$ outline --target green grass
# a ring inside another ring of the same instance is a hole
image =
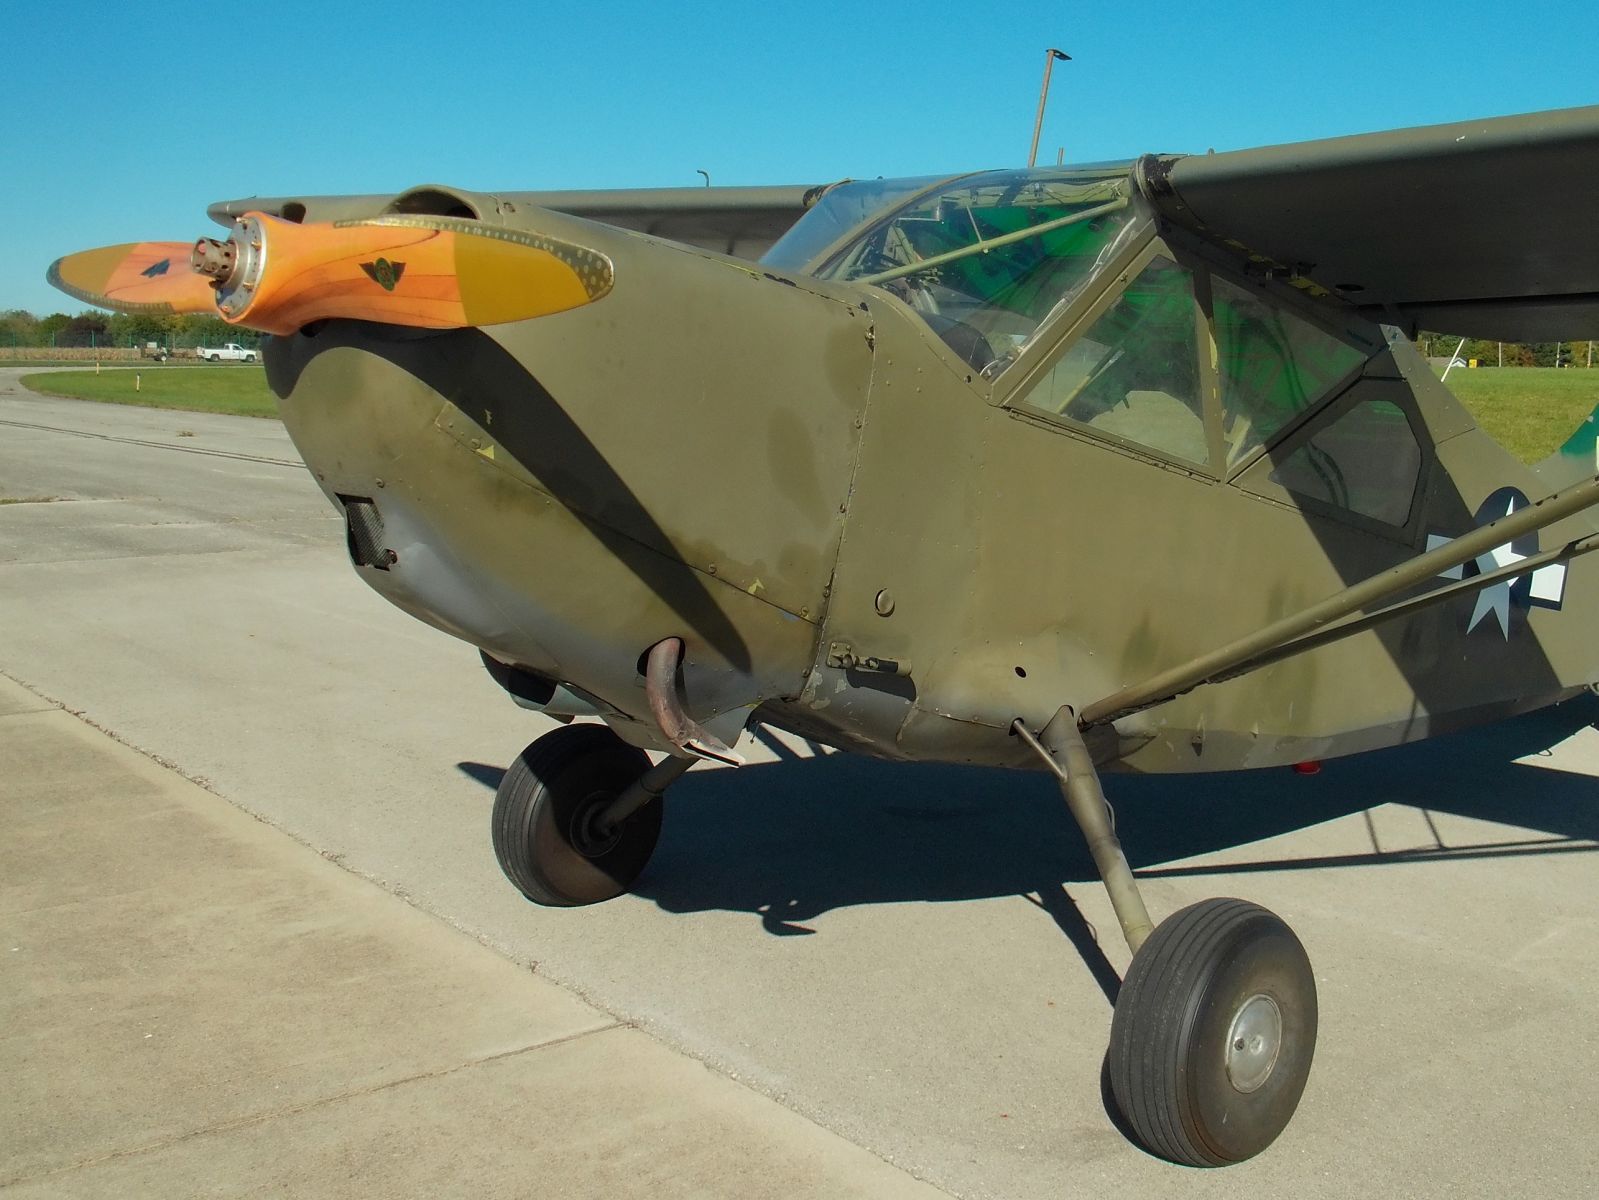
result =
[[[240,366],[230,369],[209,366],[185,368],[151,366],[82,371],[40,373],[21,377],[22,385],[40,394],[149,407],[264,417],[277,417],[276,401],[266,384],[264,371],[259,367]]]
[[[1534,463],[1553,453],[1599,404],[1599,369],[1567,368],[1454,368],[1445,383],[1474,417],[1480,427],[1524,462]]]
[[[1505,368],[1454,369],[1446,384],[1487,432],[1524,462],[1535,462],[1555,451],[1599,404],[1599,369]],[[43,394],[162,408],[268,417],[278,415],[261,367],[181,366],[149,366],[106,368],[97,375],[93,370],[33,374],[22,377],[24,386]],[[135,391],[136,374],[142,387]]]

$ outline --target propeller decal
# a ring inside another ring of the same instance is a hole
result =
[[[360,264],[362,270],[375,282],[387,291],[393,291],[398,283],[405,269],[405,262],[392,263],[381,257],[374,262]]]

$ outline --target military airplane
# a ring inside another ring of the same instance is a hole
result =
[[[752,720],[865,755],[1050,770],[1088,841],[1133,955],[1111,1022],[1110,1088],[1139,1143],[1175,1163],[1219,1166],[1256,1155],[1284,1129],[1306,1085],[1317,1031],[1317,994],[1305,949],[1281,918],[1241,899],[1205,900],[1153,924],[1114,832],[1100,772],[1191,772],[1281,766],[1393,745],[1568,699],[1599,678],[1599,580],[1584,555],[1599,547],[1599,470],[1592,439],[1535,472],[1483,434],[1406,340],[1420,327],[1518,341],[1590,336],[1599,326],[1599,106],[1216,154],[799,187],[485,194],[429,184],[394,195],[257,198],[212,206],[228,237],[110,247],[59,259],[50,279],[83,301],[130,312],[210,312],[267,335],[265,367],[288,430],[345,526],[357,573],[396,606],[478,648],[490,674],[518,704],[569,722],[526,747],[506,773],[494,805],[492,842],[508,879],[540,905],[588,905],[626,891],[657,845],[667,785],[700,760],[737,763],[736,736]]]

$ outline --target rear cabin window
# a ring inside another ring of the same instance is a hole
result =
[[[1422,450],[1403,411],[1391,401],[1362,401],[1318,430],[1276,466],[1268,479],[1293,493],[1394,526],[1403,526],[1407,523],[1422,468]]]

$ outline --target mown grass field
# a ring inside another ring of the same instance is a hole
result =
[[[1535,462],[1553,452],[1599,404],[1599,369],[1510,368],[1456,369],[1449,374],[1447,385],[1475,417],[1481,427],[1525,462]],[[146,366],[137,369],[120,367],[101,370],[41,373],[22,377],[23,385],[44,394],[153,407],[268,417],[276,416],[276,407],[261,368],[249,366],[162,367]],[[136,374],[141,388],[135,390]]]
[[[222,413],[260,417],[276,417],[276,401],[266,384],[264,370],[258,366],[218,366],[188,367],[152,366],[82,371],[47,372],[22,376],[22,385],[41,394],[168,409]]]
[[[1446,384],[1476,419],[1480,427],[1525,462],[1535,462],[1554,452],[1599,404],[1599,366],[1594,368],[1457,368],[1449,373]]]

